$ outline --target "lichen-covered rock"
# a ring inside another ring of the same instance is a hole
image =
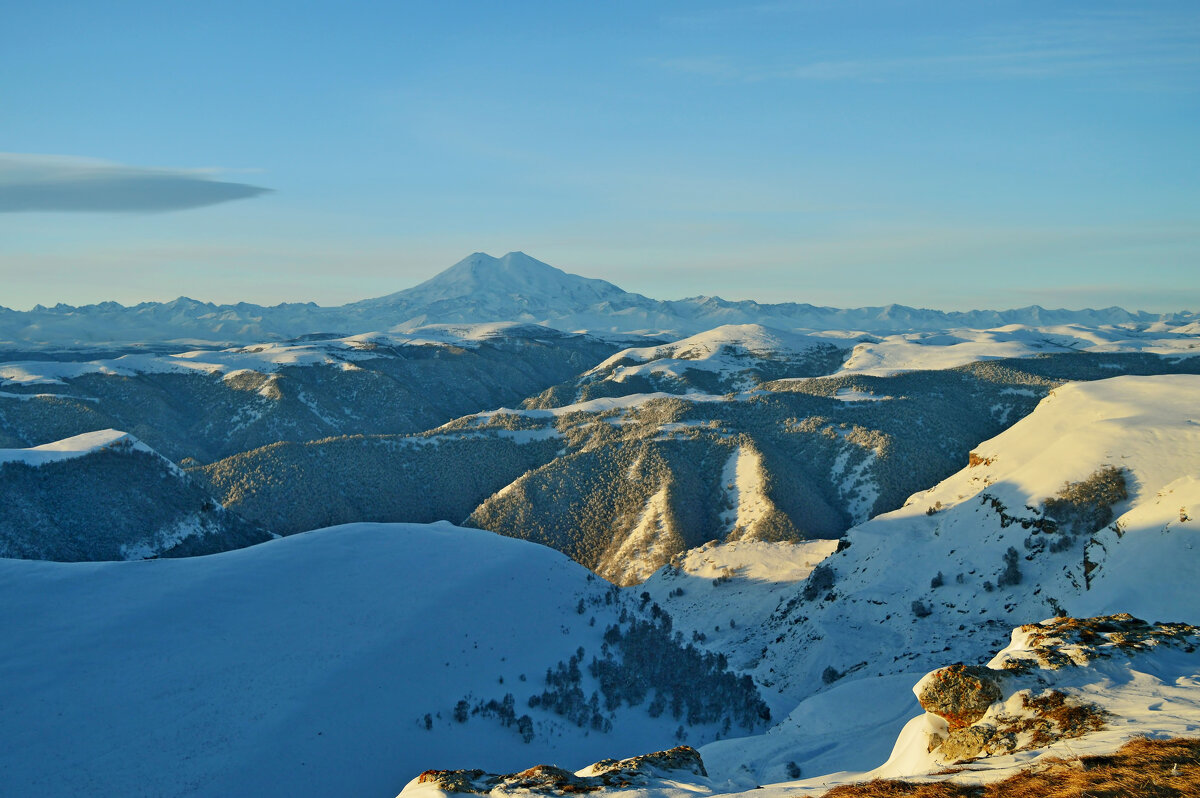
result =
[[[498,783],[502,777],[495,774],[491,774],[479,769],[467,770],[428,770],[421,773],[417,780],[417,784],[430,784],[448,793],[471,793],[486,794]]]
[[[1063,617],[1018,627],[1013,635],[1014,644],[993,663],[991,667],[1017,671],[1026,671],[1032,668],[1051,669],[1073,666],[1084,666],[1097,659],[1123,653],[1141,652],[1160,645],[1175,645],[1192,652],[1200,643],[1200,628],[1184,623],[1149,623],[1126,613],[1082,619]]]
[[[994,727],[984,724],[980,724],[952,731],[937,749],[940,755],[949,761],[959,761],[976,757],[984,752],[985,747],[995,734]]]
[[[610,759],[602,760],[590,766],[587,770],[592,776],[622,771],[630,773],[658,771],[667,772],[687,772],[694,775],[707,777],[708,773],[697,749],[684,745],[665,751],[646,754],[619,761]]]
[[[1099,703],[1081,694],[1080,685],[1091,679],[1106,678],[1092,668],[1095,661],[1139,657],[1159,647],[1169,647],[1193,654],[1200,646],[1200,628],[1180,623],[1150,624],[1127,614],[1086,618],[1056,618],[1015,628],[1012,643],[986,666],[953,665],[928,674],[915,688],[923,708],[942,719],[929,727],[928,750],[944,763],[1046,747],[1059,740],[1075,738],[1104,729],[1113,715]]]
[[[586,780],[577,777],[571,772],[555,765],[538,765],[516,774],[502,778],[501,783],[506,790],[527,790],[533,792],[563,793],[593,791],[596,787],[588,784]]]
[[[990,706],[1001,699],[1002,693],[1000,683],[1003,673],[980,666],[972,666],[959,663],[933,672],[925,677],[918,686],[918,699],[924,709],[945,719],[951,731],[967,727],[984,716]]]
[[[538,765],[515,774],[492,774],[478,769],[462,770],[428,770],[418,777],[417,784],[430,784],[447,793],[473,793],[477,794],[523,792],[557,795],[587,793],[609,788],[620,788],[646,784],[654,776],[684,772],[697,776],[707,777],[707,772],[699,753],[689,746],[679,746],[670,750],[643,755],[623,760],[604,759],[584,769],[577,775],[554,765]]]

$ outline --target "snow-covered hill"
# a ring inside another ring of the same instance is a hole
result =
[[[1200,353],[1200,338],[1191,325],[1156,324],[1145,326],[1103,324],[1098,326],[1073,323],[1042,326],[1017,324],[985,329],[949,329],[943,332],[905,332],[858,342],[838,372],[883,375],[908,370],[951,368],[978,361],[1014,358],[1032,358],[1064,353],[1085,352],[1096,354],[1141,352],[1170,356],[1190,357]]]
[[[1036,306],[1000,311],[945,312],[894,305],[841,309],[794,303],[770,304],[705,297],[663,301],[624,291],[608,282],[569,274],[517,251],[498,258],[478,252],[417,286],[393,294],[336,307],[321,307],[309,302],[268,307],[245,303],[218,305],[182,297],[166,303],[146,302],[129,308],[113,302],[77,307],[60,304],[24,312],[0,308],[0,343],[12,347],[90,347],[160,343],[229,345],[284,340],[316,333],[346,335],[372,330],[406,329],[422,324],[514,322],[541,324],[565,331],[585,330],[618,338],[634,334],[666,334],[676,339],[724,325],[758,324],[783,330],[856,331],[881,334],[954,329],[986,330],[1011,325],[1038,327],[1081,325],[1088,327],[1123,326],[1135,331],[1167,330],[1197,323],[1197,314],[1185,313],[1160,315],[1116,309],[1050,310]]]
[[[904,507],[849,530],[841,550],[827,558],[803,583],[781,591],[778,604],[763,623],[749,626],[736,638],[716,636],[713,643],[727,651],[734,641],[761,683],[791,699],[797,710],[767,735],[711,744],[702,751],[715,777],[761,782],[782,780],[791,760],[805,771],[866,770],[880,763],[879,740],[895,739],[914,705],[901,687],[947,661],[985,662],[1006,644],[1011,627],[1062,613],[1082,617],[1128,612],[1151,621],[1200,620],[1197,508],[1200,504],[1200,376],[1124,377],[1060,386],[1028,417],[975,448],[970,465],[927,491],[914,494]],[[649,580],[657,589],[682,587],[686,598],[694,584],[668,571]],[[693,613],[681,612],[676,626],[686,634],[710,632],[709,619],[688,623]],[[729,593],[725,612],[738,618],[737,596]],[[812,718],[849,717],[848,726]],[[860,707],[863,695],[879,696],[869,708]]]
[[[122,563],[56,563],[0,560],[0,706],[0,771],[5,795],[388,796],[426,767],[514,769],[535,751],[576,768],[607,756],[630,756],[675,745],[681,735],[698,744],[722,733],[721,716],[688,718],[712,699],[725,713],[753,693],[709,658],[707,668],[688,672],[683,663],[704,664],[670,641],[652,607],[637,604],[562,555],[537,545],[446,525],[358,525],[315,531],[213,556]],[[618,699],[591,674],[593,657],[606,662],[609,675],[625,680],[619,659],[637,654],[660,662],[686,678],[675,692],[659,681],[660,713],[647,715],[654,690],[636,707]],[[641,649],[620,634],[637,622]]]
[[[854,339],[793,333],[770,329],[754,323],[722,326],[666,344],[624,349],[573,380],[550,388],[528,404],[537,407],[560,406],[602,397],[661,392],[676,394],[704,393],[722,394],[752,389],[762,383],[780,379],[822,376],[835,372],[850,352]]]
[[[192,350],[176,354],[134,354],[101,359],[0,362],[0,446],[27,446],[104,427],[125,428],[177,462],[189,457],[206,462],[281,441],[308,441],[342,434],[416,433],[472,411],[512,403],[592,367],[615,348],[588,336],[566,334],[549,328],[499,324],[425,326],[405,333],[371,333],[342,338],[260,344],[223,350]]]
[[[223,551],[269,540],[270,533],[223,508],[184,472],[130,434],[108,428],[25,449],[0,449],[0,557],[69,561],[128,560],[162,556],[173,557]]]

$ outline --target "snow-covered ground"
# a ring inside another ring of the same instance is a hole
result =
[[[587,372],[585,376],[598,375],[615,382],[623,382],[635,376],[658,375],[681,378],[687,370],[705,371],[724,376],[735,376],[749,368],[758,360],[791,360],[801,357],[806,351],[819,346],[847,347],[842,339],[772,329],[756,324],[723,325],[664,345],[631,348],[620,351]]]
[[[804,702],[781,723],[762,737],[715,742],[699,749],[708,776],[686,769],[650,770],[642,781],[620,790],[620,794],[638,798],[693,798],[716,795],[773,798],[822,795],[834,786],[880,778],[982,784],[996,782],[1055,757],[1072,761],[1084,756],[1110,754],[1133,737],[1195,737],[1200,727],[1200,631],[1193,627],[1140,628],[1136,620],[1103,618],[1086,620],[1054,619],[1013,630],[1012,642],[979,672],[997,692],[970,709],[977,718],[950,735],[950,740],[988,740],[1011,753],[971,752],[973,743],[946,755],[947,741],[930,750],[931,741],[946,740],[949,725],[936,704],[953,690],[936,695],[938,678],[959,666],[925,674],[901,674],[841,685]],[[1071,626],[1102,630],[1080,646],[1069,635],[1030,645],[1031,630],[1044,633]],[[454,793],[412,780],[400,794],[408,798],[431,798]],[[770,750],[771,766],[756,771],[747,765],[747,755],[759,755]],[[1055,711],[1055,699],[1080,711],[1071,717]],[[915,699],[935,697],[927,713]],[[970,697],[969,689],[960,689],[954,700]],[[584,768],[576,775],[589,776],[594,769]],[[877,768],[862,763],[883,761]]]
[[[1191,357],[1200,354],[1200,338],[1191,325],[1172,327],[1162,325],[1152,331],[1128,325],[1104,325],[1095,327],[1074,324],[1051,326],[1009,325],[992,329],[948,329],[943,332],[912,332],[889,335],[880,339],[855,344],[852,353],[837,373],[852,373],[884,376],[902,371],[952,368],[981,360],[1029,357],[1067,352],[1114,353],[1138,352]]]
[[[618,610],[602,601],[608,585],[552,549],[451,525],[355,525],[316,531],[214,556],[140,562],[74,563],[0,560],[0,636],[6,642],[0,656],[0,773],[5,795],[290,795],[393,795],[418,772],[429,767],[515,768],[535,754],[579,766],[606,756],[629,756],[667,746],[678,720],[650,720],[641,708],[617,714],[612,734],[590,734],[546,713],[517,706],[534,716],[539,738],[530,746],[494,719],[475,717],[461,725],[450,718],[456,702],[540,691],[544,670],[586,644],[593,651]],[[587,615],[576,612],[581,598],[588,604]]]
[[[671,567],[660,569],[644,583],[625,589],[635,594],[646,592],[671,615],[677,628],[704,634],[703,647],[726,654],[736,668],[753,665],[758,655],[762,625],[782,602],[837,546],[837,540],[818,540],[795,542],[770,542],[755,540],[735,540],[723,543],[713,541],[687,552]],[[781,699],[772,706],[773,713],[788,712],[793,704]]]
[[[846,535],[850,547],[826,559],[833,582],[810,599],[801,599],[799,587],[741,578],[732,562],[722,565],[722,546],[689,552],[683,568],[662,570],[643,585],[676,619],[676,628],[705,633],[709,644],[742,666],[753,666],[760,682],[779,691],[772,705],[795,707],[767,734],[712,743],[701,748],[711,776],[702,788],[724,792],[780,780],[776,794],[818,794],[835,784],[876,775],[899,776],[930,769],[923,741],[918,758],[911,742],[877,773],[907,721],[921,713],[910,689],[925,671],[949,662],[986,660],[1004,646],[1012,626],[1054,616],[1056,606],[1076,617],[1128,612],[1151,621],[1200,621],[1200,596],[1197,592],[1200,489],[1200,376],[1120,377],[1059,387],[1027,418],[975,450],[977,464],[912,497],[905,507],[853,528]],[[1132,733],[1196,734],[1200,729],[1200,660],[1147,660],[1128,675],[1090,672],[1073,683],[1089,701],[1110,695],[1109,709],[1124,718],[1081,750],[1111,751]],[[1066,540],[1065,533],[1042,533],[1021,525],[1020,519],[1040,519],[1040,502],[1107,466],[1123,468],[1129,497],[1115,505],[1111,521],[1054,553],[1045,543]],[[998,777],[1035,756],[1025,753],[987,765]],[[1009,546],[1017,552],[1018,582],[1002,581]],[[787,776],[789,762],[800,768],[805,780],[796,783]],[[731,631],[723,615],[751,620]],[[733,578],[716,584],[696,576],[717,578],[728,569]],[[766,549],[786,555],[789,550],[777,545]]]
[[[39,385],[56,384],[88,374],[130,375],[144,373],[194,372],[232,376],[245,371],[272,373],[285,366],[327,365],[352,370],[356,362],[378,357],[378,349],[409,346],[452,346],[471,348],[479,346],[482,342],[513,335],[537,337],[539,328],[510,322],[448,325],[418,325],[390,332],[370,332],[334,339],[298,342],[269,342],[220,350],[206,349],[185,351],[175,354],[129,354],[114,358],[73,361],[29,361],[0,363],[0,385]],[[551,337],[560,337],[561,333],[546,329],[540,331]]]
[[[772,504],[764,491],[764,474],[761,455],[750,445],[746,444],[737,447],[723,468],[722,483],[725,487],[729,509],[721,517],[722,522],[728,526],[728,533],[736,537],[753,537],[756,525],[772,510]]]
[[[81,457],[105,449],[134,450],[153,453],[152,449],[133,436],[118,430],[107,429],[79,435],[30,448],[14,449],[0,449],[0,464],[18,462],[33,466]]]

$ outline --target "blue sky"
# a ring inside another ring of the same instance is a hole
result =
[[[339,303],[408,288],[474,251],[523,251],[562,268],[662,299],[701,294],[850,306],[898,303],[941,308],[1120,305],[1157,311],[1200,307],[1200,4],[1190,2],[647,2],[222,2],[0,2],[0,152],[0,254],[0,306],[142,300],[187,296],[216,301]]]

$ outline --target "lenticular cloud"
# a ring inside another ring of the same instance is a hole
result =
[[[132,166],[101,160],[49,155],[0,153],[0,212],[148,212],[190,209],[257,196],[271,190],[251,185],[213,179],[213,170],[154,168]]]

